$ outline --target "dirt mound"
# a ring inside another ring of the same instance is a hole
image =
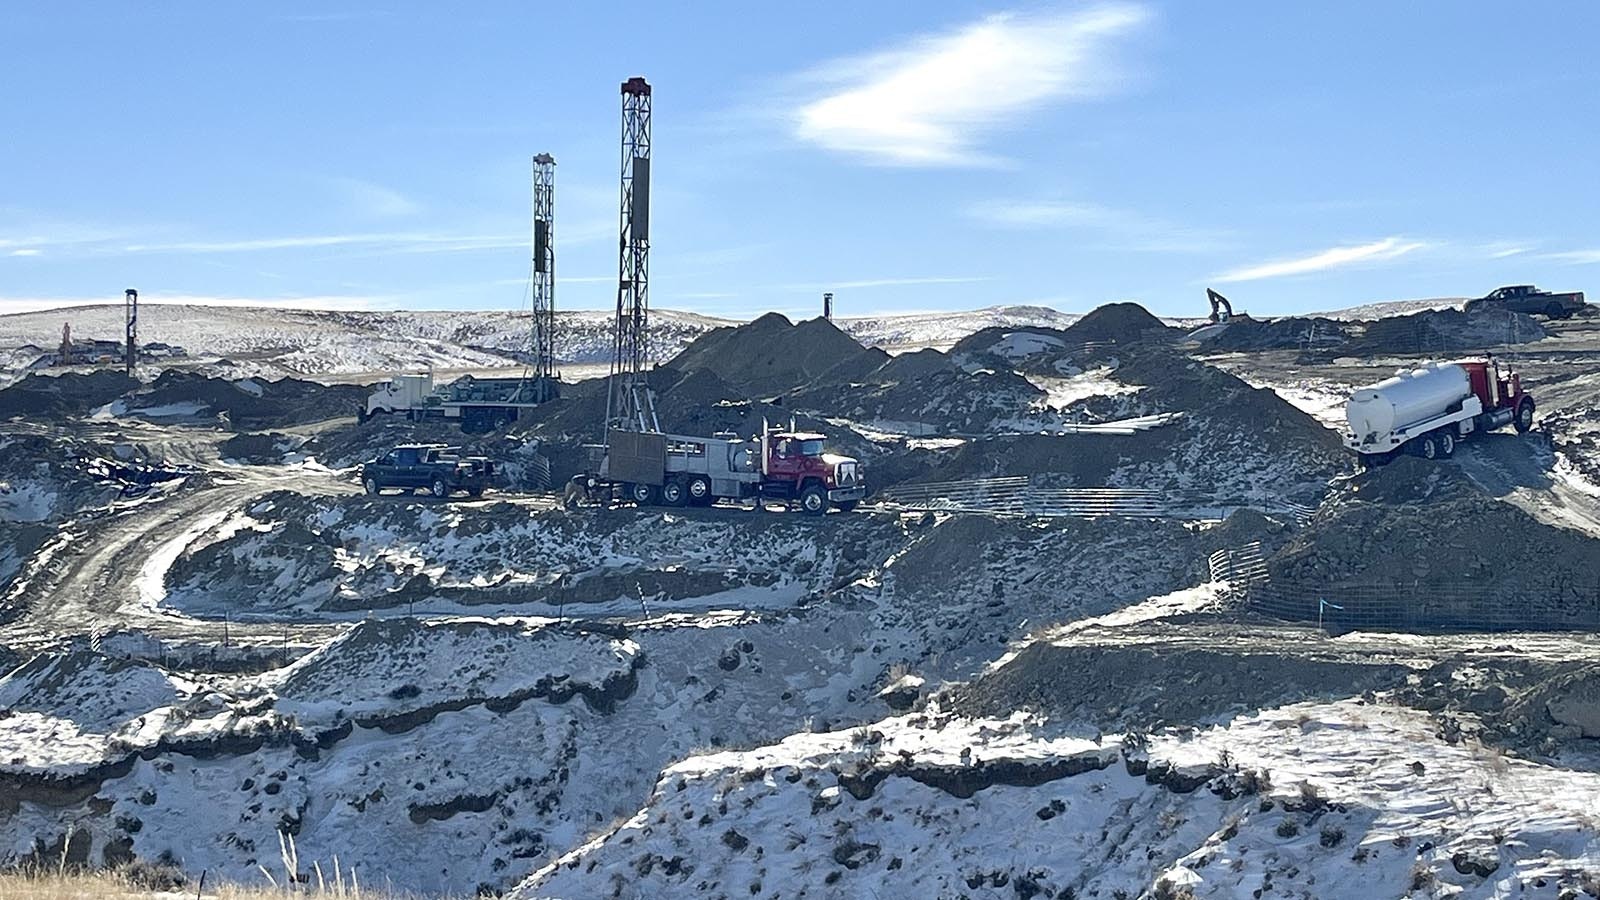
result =
[[[1048,475],[1064,486],[1112,485],[1199,493],[1230,500],[1256,495],[1312,503],[1324,492],[1327,479],[1349,466],[1337,436],[1270,390],[1254,388],[1232,375],[1161,346],[1118,347],[1114,379],[1140,390],[1115,396],[1099,396],[1067,406],[1066,415],[1091,424],[1173,412],[1182,415],[1175,423],[1128,435],[1093,433],[999,437],[970,443],[954,453],[947,464],[924,475],[925,480],[938,481],[1002,475]]]
[[[1012,371],[981,370],[970,374],[952,365],[937,351],[925,351],[906,361],[892,360],[862,381],[846,384],[817,383],[783,398],[786,405],[865,423],[885,423],[900,428],[926,429],[930,433],[982,433],[1027,412],[1044,392]]]
[[[1065,329],[1062,334],[1069,344],[1091,342],[1109,342],[1124,343],[1143,340],[1169,340],[1178,333],[1166,325],[1140,305],[1129,301],[1103,305],[1096,308]]]
[[[1366,354],[1424,354],[1443,351],[1481,350],[1499,345],[1538,341],[1547,336],[1544,327],[1528,315],[1490,307],[1479,307],[1467,312],[1456,309],[1429,310],[1410,315],[1386,318],[1367,323],[1361,336],[1350,342],[1345,351]]]
[[[1099,728],[1148,730],[1166,725],[1190,725],[1244,711],[1315,698],[1332,699],[1402,685],[1410,670],[1403,665],[1332,661],[1268,653],[1244,653],[1226,649],[1210,650],[1098,645],[1064,646],[1036,640],[1021,651],[1011,662],[945,694],[947,708],[966,715],[1003,717],[1023,708],[1070,721],[1094,722]]]
[[[283,462],[285,455],[299,448],[306,443],[306,438],[277,432],[262,433],[243,433],[232,436],[219,445],[219,452],[222,458],[235,460],[254,465],[269,465]]]
[[[25,418],[31,421],[85,416],[96,409],[139,387],[139,382],[122,372],[111,370],[99,370],[89,373],[69,373],[52,376],[32,374],[0,392],[0,419]]]
[[[807,384],[832,369],[854,358],[869,354],[866,349],[830,322],[819,318],[794,323],[778,313],[769,313],[745,325],[714,330],[695,340],[667,364],[670,368],[682,371],[707,370],[715,373],[729,384],[755,394],[776,394]]]
[[[1269,561],[1270,582],[1260,597],[1261,611],[1292,618],[1316,618],[1320,601],[1340,607],[1325,614],[1337,627],[1400,627],[1419,630],[1567,629],[1600,627],[1600,542],[1576,531],[1546,525],[1516,507],[1488,496],[1455,466],[1402,457],[1390,465],[1354,478],[1334,495],[1303,532]]]
[[[1349,329],[1347,323],[1320,317],[1305,318],[1291,317],[1272,319],[1258,319],[1245,316],[1238,316],[1229,320],[1225,327],[1200,338],[1203,349],[1222,351],[1253,351],[1283,349],[1314,349],[1338,346],[1349,340]]]
[[[251,431],[303,424],[354,415],[370,392],[370,387],[349,384],[327,385],[290,378],[273,381],[258,379],[226,380],[178,370],[166,370],[147,390],[126,398],[119,413],[157,418],[176,417],[225,418],[236,430]]]

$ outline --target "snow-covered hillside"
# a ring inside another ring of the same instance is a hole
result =
[[[426,369],[467,369],[515,366],[525,359],[531,322],[527,312],[500,310],[430,311],[333,311],[149,304],[140,310],[141,340],[182,346],[193,360],[228,358],[234,375],[350,375]],[[842,328],[863,343],[894,349],[947,346],[971,332],[996,324],[1064,326],[1079,317],[1043,307],[993,307],[982,310],[839,319]],[[40,354],[25,347],[52,350],[59,345],[63,324],[70,323],[76,339],[119,340],[123,329],[123,307],[103,304],[0,316],[0,370],[23,368]],[[561,362],[578,365],[602,363],[609,359],[613,326],[610,312],[585,310],[557,313],[556,355]],[[738,321],[673,310],[652,310],[651,353],[659,360],[669,359],[698,336],[714,328],[735,325]]]

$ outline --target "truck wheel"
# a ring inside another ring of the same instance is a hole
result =
[[[448,487],[444,480],[440,478],[435,478],[432,483],[431,488],[431,492],[434,497],[442,499],[448,497],[450,492]]]
[[[656,505],[657,500],[657,492],[655,486],[644,484],[634,484],[629,487],[627,496],[640,506]]]
[[[467,492],[469,497],[476,498],[482,497],[485,489],[482,486],[470,488]]]
[[[1431,434],[1425,434],[1414,440],[1414,451],[1417,456],[1429,460],[1437,459],[1439,454],[1437,438]]]
[[[696,506],[709,506],[714,500],[711,491],[710,481],[702,476],[696,476],[689,481],[687,488],[690,503]]]
[[[685,504],[687,497],[686,491],[682,482],[674,478],[665,482],[660,489],[663,504],[670,507],[679,507]]]
[[[380,489],[378,484],[374,478],[369,476],[363,482],[363,488],[366,494],[374,496],[378,494]]]
[[[1543,312],[1551,320],[1561,319],[1566,317],[1564,314],[1565,311],[1560,304],[1554,303],[1550,303]]]
[[[1438,447],[1439,457],[1443,459],[1448,459],[1452,457],[1456,446],[1456,437],[1452,432],[1447,429],[1439,432],[1438,437]]]
[[[803,512],[808,515],[819,516],[825,513],[828,507],[828,502],[825,491],[819,486],[814,484],[803,489],[799,497],[800,506]]]
[[[1535,404],[1531,397],[1524,396],[1517,405],[1513,421],[1514,427],[1518,433],[1526,433],[1533,427]]]
[[[834,506],[840,510],[847,513],[855,510],[861,501],[856,500],[852,500],[839,503]]]

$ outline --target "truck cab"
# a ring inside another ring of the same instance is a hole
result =
[[[772,429],[765,435],[761,491],[764,496],[798,501],[803,511],[809,514],[822,514],[831,506],[847,510],[854,508],[866,494],[865,482],[859,462],[855,458],[826,452],[824,434]]]
[[[434,382],[431,374],[398,375],[375,385],[373,392],[368,398],[359,418],[364,421],[379,413],[392,413],[409,412],[426,404],[426,399],[434,390]]]

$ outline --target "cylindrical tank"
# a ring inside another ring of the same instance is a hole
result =
[[[1375,385],[1358,389],[1352,395],[1346,406],[1347,418],[1352,433],[1359,438],[1372,434],[1384,435],[1396,429],[1443,414],[1469,396],[1471,392],[1468,374],[1461,366],[1450,363],[1440,363],[1400,373]]]

